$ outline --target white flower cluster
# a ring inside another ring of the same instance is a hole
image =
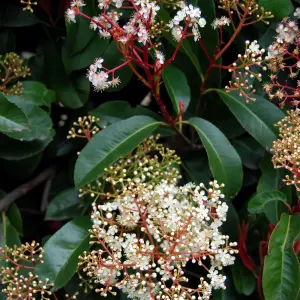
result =
[[[228,242],[229,237],[222,234],[220,228],[226,219],[228,207],[225,202],[221,201],[224,196],[219,189],[224,185],[218,185],[216,181],[210,183],[210,188],[205,188],[204,184],[196,185],[190,183],[181,187],[163,181],[157,186],[142,184],[131,189],[129,184],[128,191],[111,202],[100,205],[94,204],[92,216],[93,226],[92,232],[93,244],[98,244],[101,250],[94,250],[90,254],[86,253],[81,257],[83,268],[95,283],[100,283],[103,287],[95,290],[105,296],[109,293],[114,293],[112,288],[115,287],[127,294],[129,298],[138,299],[163,299],[167,300],[180,299],[209,299],[213,289],[225,288],[224,282],[226,278],[221,271],[224,266],[233,265],[235,258],[233,254],[238,252],[233,248],[238,244]],[[184,269],[189,261],[202,267],[208,273],[206,278],[201,277],[197,288],[190,287]]]
[[[298,18],[299,20],[300,16],[300,8],[299,7],[297,8],[296,9],[294,13],[294,16]]]
[[[266,57],[267,60],[276,59],[280,56],[284,55],[283,51],[284,53],[286,46],[284,45],[292,44],[296,41],[299,40],[299,28],[296,21],[291,20],[284,23],[281,23],[277,26],[276,31],[277,33],[276,40],[273,44],[269,46],[268,51],[268,53]],[[298,14],[300,15],[300,10],[296,10],[295,15]]]
[[[217,18],[213,21],[211,25],[212,25],[213,29],[217,29],[218,28],[226,25],[228,26],[230,25],[230,21],[228,17],[224,16],[220,17],[222,18]]]
[[[76,9],[78,9],[86,5],[82,0],[76,0],[72,1],[69,9],[67,9],[66,13],[66,17],[67,21],[76,23],[76,18],[75,20],[76,12],[75,14]]]
[[[87,76],[89,80],[92,84],[95,90],[98,91],[102,91],[112,86],[113,87],[117,86],[120,82],[119,78],[118,77],[111,79],[113,80],[108,80],[109,76],[107,72],[103,70],[103,65],[102,67],[103,59],[99,58],[95,60],[94,64],[90,65]]]
[[[182,38],[182,34],[184,29],[183,25],[189,24],[187,25],[192,28],[192,32],[194,37],[194,40],[197,41],[200,37],[199,27],[203,28],[206,24],[206,20],[205,19],[201,17],[201,12],[199,8],[194,8],[191,4],[189,5],[184,7],[178,11],[174,18],[170,21],[168,25],[172,30],[172,34],[175,40],[178,41]]]

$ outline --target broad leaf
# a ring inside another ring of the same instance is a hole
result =
[[[15,132],[6,134],[13,138],[27,141],[31,141],[35,139],[43,140],[48,138],[51,135],[52,123],[51,119],[47,113],[43,110],[37,106],[31,104],[27,104],[23,98],[16,96],[11,96],[11,95],[6,98],[11,102],[18,106],[25,114],[29,122],[30,126],[30,130],[23,132]]]
[[[75,217],[80,216],[80,214],[83,210],[83,199],[78,197],[78,194],[73,187],[69,189],[65,190],[57,195],[54,199],[52,199],[47,209],[46,213],[45,220],[63,220],[70,219]]]
[[[203,144],[207,153],[210,167],[212,173],[214,178],[220,183],[224,183],[225,185],[224,192],[227,196],[232,197],[236,195],[239,191],[242,185],[243,173],[241,160],[239,156],[224,134],[215,126],[211,123],[203,119],[197,118],[193,118],[188,121],[190,125],[195,128]]]
[[[0,131],[4,132],[25,132],[29,130],[29,122],[26,116],[22,110],[16,105],[7,100],[6,96],[4,94],[0,93]]]
[[[265,192],[258,194],[251,199],[248,204],[248,209],[249,213],[255,214],[258,213],[262,213],[264,210],[265,205],[270,202],[276,201],[280,201],[284,203],[288,203],[287,202],[286,196],[281,192],[277,191],[267,191],[269,192]]]
[[[232,275],[235,288],[239,294],[243,294],[247,296],[251,295],[253,292],[256,286],[256,280],[254,276],[243,264],[238,257],[235,261],[234,265],[231,266]]]
[[[259,0],[259,5],[265,9],[265,11],[270,11],[277,19],[281,19],[288,16],[289,14],[293,12],[294,9],[291,0]]]
[[[243,98],[240,97],[238,92],[233,92],[227,93],[223,90],[214,90],[219,94],[221,98],[235,116],[240,123],[245,129],[251,135],[266,149],[269,151],[272,146],[273,141],[276,139],[274,124],[283,119],[285,115],[282,111],[269,101],[255,94],[256,102],[246,103]]]
[[[172,65],[168,65],[164,70],[162,75],[163,79],[174,109],[177,115],[180,111],[180,101],[182,101],[184,106],[184,112],[188,107],[190,102],[191,96],[191,92],[186,78],[183,72],[179,69]]]
[[[72,277],[76,271],[78,260],[78,256],[89,249],[89,230],[91,226],[90,216],[84,216],[73,220],[65,225],[52,236],[46,243],[44,247],[45,252],[44,255],[44,263],[37,265],[36,270],[37,274],[42,278],[49,278],[50,282],[54,283],[55,288],[62,288]]]
[[[263,160],[261,161],[260,166],[261,172],[262,174],[259,180],[257,187],[257,193],[260,193],[268,191],[277,190],[282,182],[282,179],[284,175],[284,170],[282,169],[275,169],[271,160],[271,155],[267,153],[266,154]]]
[[[47,89],[45,85],[39,82],[35,81],[24,81],[22,82],[23,88],[22,98],[26,101],[26,103],[35,105],[40,106],[50,107],[52,102],[54,102],[56,98],[55,93],[54,91]]]
[[[299,236],[300,220],[300,216],[298,215],[291,216],[286,214],[283,214],[278,224],[272,233],[269,243],[268,254],[265,258],[262,283],[264,296],[266,300],[295,300],[299,292],[299,283],[300,279],[299,268],[299,262],[293,248],[294,242]]]
[[[104,169],[120,157],[127,154],[132,150],[155,130],[159,126],[159,122],[152,118],[145,116],[137,116],[113,124],[101,131],[89,141],[89,142],[81,152],[75,166],[75,170],[74,179],[76,187],[80,187],[94,180],[103,173]]]
[[[6,213],[6,214],[12,225],[17,231],[21,236],[23,233],[23,222],[22,217],[20,211],[18,207],[15,203],[12,203],[9,207]]]

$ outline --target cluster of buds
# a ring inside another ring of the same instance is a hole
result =
[[[300,83],[298,79],[299,69],[300,71],[299,44],[300,33],[297,21],[285,18],[278,26],[276,30],[277,34],[275,42],[269,46],[267,55],[265,59],[267,68],[271,71],[270,82],[264,85],[264,89],[271,100],[278,101],[282,107],[287,104],[298,107],[300,100]],[[300,9],[298,8],[293,15],[298,18],[300,17]],[[284,72],[284,78],[289,77],[289,79],[282,81],[281,76]]]
[[[73,123],[74,127],[71,128],[67,137],[68,139],[75,138],[83,138],[89,140],[96,134],[100,131],[100,129],[97,125],[96,123],[100,121],[100,119],[90,115],[82,117],[78,117],[78,121]]]
[[[250,96],[256,92],[252,84],[254,79],[261,80],[262,74],[257,71],[261,66],[263,60],[263,56],[265,52],[265,49],[260,49],[260,45],[258,44],[256,40],[250,43],[248,40],[245,42],[246,48],[244,55],[238,54],[238,59],[229,66],[224,66],[221,68],[225,68],[233,74],[232,81],[229,81],[229,86],[225,87],[226,91],[228,92],[236,90],[239,91],[239,95],[244,98],[248,102],[256,99]]]
[[[0,56],[0,81],[1,79],[0,88],[0,92],[4,92],[5,94],[16,95],[20,95],[23,91],[22,84],[19,80],[26,77],[31,75],[30,70],[24,63],[23,59],[15,53],[11,52],[6,54],[5,56]],[[14,83],[14,85],[10,85]]]
[[[300,137],[300,118],[299,109],[289,111],[288,116],[276,124],[279,129],[279,135],[280,139],[274,141],[272,149],[271,149],[274,154],[272,158],[273,163],[275,168],[284,168],[289,171],[293,174],[292,179],[288,174],[283,181],[288,185],[294,185],[298,191],[300,188],[300,143],[299,145]]]
[[[190,183],[180,187],[162,180],[156,185],[143,184],[135,185],[128,184],[126,192],[112,201],[101,205],[93,204],[91,242],[94,248],[91,252],[85,252],[80,258],[79,267],[96,286],[96,291],[103,296],[110,294],[116,295],[116,289],[122,290],[129,298],[138,299],[210,299],[212,289],[225,289],[224,282],[226,278],[222,272],[223,267],[234,264],[237,243],[229,241],[229,237],[222,234],[220,228],[226,219],[228,207],[221,199],[225,198],[220,189],[224,185],[220,185],[215,181],[210,183],[207,189],[203,184],[195,185]],[[196,264],[202,268],[205,275],[199,278],[197,287],[190,286],[185,270],[188,262]]]
[[[0,248],[0,252],[1,260],[3,260],[5,266],[1,266],[1,282],[4,287],[1,291],[6,294],[8,299],[38,299],[39,295],[43,299],[49,299],[52,294],[51,289],[54,285],[48,281],[50,280],[43,281],[39,279],[38,275],[35,274],[34,270],[37,263],[42,263],[43,251],[45,251],[34,240],[31,244],[27,243],[22,245],[19,247],[15,246],[12,248],[5,246],[5,248]]]
[[[24,11],[28,10],[29,12],[33,13],[33,9],[32,7],[33,5],[37,5],[37,2],[34,2],[30,0],[20,0],[20,3],[26,5],[23,9]]]
[[[178,168],[176,168],[180,163],[180,159],[172,149],[166,148],[161,144],[157,143],[159,136],[153,137],[152,135],[136,148],[136,150],[113,164],[108,168],[106,168],[104,174],[94,182],[79,190],[79,196],[89,195],[96,200],[100,198],[109,199],[114,199],[127,191],[128,183],[135,187],[145,183],[152,185],[157,185],[163,178],[166,182],[176,184],[181,177]]]
[[[246,22],[253,23],[258,21],[262,21],[267,24],[269,24],[269,19],[273,17],[272,13],[268,11],[265,11],[264,8],[259,6],[257,0],[246,0],[242,1],[232,0],[219,0],[219,8],[220,8],[226,11],[230,15],[235,14],[233,13],[237,14],[240,20],[244,18]]]

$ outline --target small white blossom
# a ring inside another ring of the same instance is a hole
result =
[[[225,25],[228,26],[230,25],[230,21],[228,17],[224,16],[220,17],[222,18],[216,18],[211,25],[212,25],[213,29],[217,29],[218,27],[225,26]]]
[[[70,8],[66,10],[65,16],[67,21],[70,22],[76,23],[76,15],[74,10]]]
[[[155,51],[155,55],[157,60],[158,60],[161,65],[164,64],[165,58],[164,54],[160,51]]]
[[[297,10],[294,12],[294,16],[298,18],[299,20],[300,16],[300,8],[299,7],[295,9]]]

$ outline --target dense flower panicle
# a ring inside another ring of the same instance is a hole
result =
[[[101,285],[95,290],[105,297],[109,293],[115,294],[114,287],[121,290],[133,299],[209,299],[212,289],[225,288],[224,282],[226,278],[221,271],[223,267],[233,264],[235,259],[233,255],[237,252],[234,248],[237,243],[229,243],[228,238],[220,233],[220,228],[226,219],[228,207],[225,202],[221,201],[224,196],[219,189],[224,185],[218,185],[216,181],[210,183],[209,189],[202,184],[196,185],[190,183],[184,186],[179,187],[162,179],[158,185],[145,184],[133,185],[129,184],[127,191],[112,201],[101,205],[93,204],[91,239],[95,249],[90,253],[85,252],[81,258],[80,269],[96,284]],[[189,261],[198,264],[207,273],[206,277],[200,278],[198,287],[193,288],[188,285],[188,280],[184,272],[186,265]]]
[[[98,199],[104,197],[109,199],[111,198],[115,198],[127,191],[128,184],[136,186],[143,182],[152,185],[156,185],[163,179],[168,183],[177,184],[181,176],[178,171],[178,167],[181,162],[174,150],[165,147],[157,142],[159,135],[155,137],[152,136],[139,145],[134,152],[119,160],[106,169],[103,175],[99,177],[96,181],[79,190],[79,196],[89,195],[93,198]],[[108,190],[108,186],[114,187]]]
[[[284,168],[289,171],[293,174],[292,179],[288,174],[283,181],[288,185],[294,185],[300,191],[300,113],[298,109],[289,111],[289,115],[275,125],[279,127],[279,140],[274,141],[272,149],[271,149],[274,154],[272,158],[273,163],[275,168]]]

